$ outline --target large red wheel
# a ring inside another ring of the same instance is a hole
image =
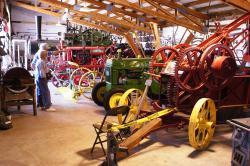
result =
[[[200,75],[200,71],[199,67],[200,61],[203,51],[200,49],[196,47],[191,47],[184,50],[178,58],[177,56],[177,61],[175,70],[175,74],[176,80],[178,84],[182,89],[191,93],[198,90],[204,85],[204,81],[202,79]]]
[[[237,68],[236,62],[232,50],[228,47],[222,44],[214,44],[210,46],[204,51],[204,52],[201,58],[201,75],[203,80],[205,80],[205,85],[210,89],[217,90],[222,88],[226,86],[228,82],[232,79],[236,72]]]
[[[151,70],[152,70],[151,72],[155,74],[159,74],[164,66],[165,66],[167,62],[173,60],[179,55],[176,49],[172,47],[167,46],[163,46],[165,47],[162,47],[155,51],[153,55],[152,54],[151,65]]]

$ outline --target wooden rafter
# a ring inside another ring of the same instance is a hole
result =
[[[74,9],[73,5],[72,5],[62,2],[54,0],[37,0],[40,2],[44,3],[48,5],[52,5],[58,7],[62,9],[68,8],[71,11],[80,15],[87,17],[91,16],[92,19],[100,21],[104,21],[119,27],[120,26],[126,29],[131,30],[129,29],[134,29],[146,32],[151,33],[151,30],[147,28],[135,25],[130,23],[126,23],[116,19],[108,17],[104,15],[97,13],[87,12],[83,12],[74,10]]]
[[[24,3],[13,1],[12,0],[11,4],[16,6],[21,7],[26,9],[35,11],[41,13],[49,15],[55,17],[60,17],[61,15],[61,14],[47,10],[37,7],[29,5],[28,5]]]
[[[44,9],[23,3],[14,1],[12,1],[11,4],[16,6],[24,8],[30,10],[45,14],[55,17],[61,17],[61,14],[55,13],[57,12],[52,12]],[[71,20],[75,23],[80,24],[87,26],[92,27],[109,32],[111,32],[111,33],[119,35],[123,35],[123,34],[106,26],[102,25],[97,25],[83,20],[77,19],[75,19]]]
[[[115,4],[118,4],[123,6],[126,7],[133,9],[133,10],[141,12],[147,14],[145,15],[150,15],[156,17],[157,17],[173,24],[175,24],[191,29],[195,31],[202,32],[203,32],[204,28],[196,25],[192,24],[189,22],[182,20],[176,19],[174,15],[170,16],[168,15],[162,14],[158,12],[143,8],[141,8],[138,4],[127,2],[129,1],[119,0],[108,0],[111,2]]]
[[[219,4],[213,5],[202,7],[196,8],[197,11],[205,11],[205,12],[209,10],[210,9],[218,9],[219,11],[219,9],[224,7],[228,7],[228,5],[224,3]]]
[[[118,13],[122,14],[135,18],[142,17],[134,12],[130,12],[120,8],[118,8],[113,5],[111,6],[110,7],[110,11],[114,13],[114,14]],[[104,2],[92,0],[85,0],[85,1],[90,3],[93,4],[100,6],[100,8],[105,9],[107,9],[108,5],[103,3]],[[155,19],[146,18],[145,16],[145,21],[148,22],[154,22],[157,20]],[[109,5],[111,5],[110,3]]]
[[[197,0],[195,1],[182,4],[185,5],[183,6],[189,7],[201,4],[206,3],[210,1],[217,1],[215,0]]]
[[[143,0],[145,1],[154,7],[158,10],[164,13],[164,14],[171,15],[172,15],[169,11],[163,8],[158,4],[155,2],[151,0]]]
[[[205,14],[199,12],[190,8],[188,8],[184,6],[179,4],[172,1],[160,0],[153,0],[159,3],[167,6],[171,8],[176,9],[181,13],[183,13],[187,15],[187,14],[190,15],[191,15],[200,19],[206,20],[210,18]]]
[[[210,16],[211,19],[221,20],[222,18],[224,21],[225,17],[233,17],[235,16],[244,14],[243,12],[237,9],[233,9],[235,10],[231,10],[219,12],[211,13]]]
[[[250,2],[246,0],[220,0],[222,1],[232,5],[238,8],[246,11],[250,11]]]
[[[198,20],[192,16],[187,14],[186,13],[181,11],[182,10],[178,10],[179,12],[180,13],[188,19],[188,20],[192,22],[198,26],[202,27],[202,23]],[[163,8],[158,4],[151,0],[143,0],[147,2],[153,6],[157,9],[165,14],[169,15],[173,15],[169,12],[167,12],[169,11]],[[164,2],[166,2],[165,0]]]

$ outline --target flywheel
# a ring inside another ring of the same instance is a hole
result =
[[[213,100],[209,98],[202,98],[196,103],[192,111],[190,118],[188,131],[189,139],[190,144],[196,149],[202,149],[206,148],[209,144],[213,136],[215,130],[216,118],[216,108]]]

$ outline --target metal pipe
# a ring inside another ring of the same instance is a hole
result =
[[[36,20],[36,40],[40,40],[38,41],[42,40],[41,33],[41,28],[42,24],[41,26],[42,20],[42,16],[35,16]]]
[[[20,47],[18,43],[17,48],[17,54],[18,56],[17,61],[18,65],[16,66],[21,67],[20,58]]]

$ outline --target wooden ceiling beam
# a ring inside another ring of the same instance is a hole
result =
[[[201,19],[205,20],[209,19],[208,15],[204,14],[190,8],[188,8],[184,6],[179,4],[172,1],[160,0],[154,0],[154,1],[167,6],[174,9],[177,9],[177,11],[184,14],[188,14],[198,18]]]
[[[197,19],[199,18],[194,17],[191,15],[185,14],[187,13],[180,10],[178,10],[181,15],[185,16],[188,20],[192,22],[198,26],[202,27],[202,23]],[[173,15],[165,9],[163,8],[158,4],[157,4],[151,0],[143,0],[147,2],[162,12],[168,15]],[[170,2],[164,1],[163,0],[164,4],[162,5],[165,5],[165,2],[168,3]],[[169,5],[168,7],[170,7]],[[171,7],[173,7],[172,5]]]
[[[234,6],[245,11],[250,11],[250,2],[246,0],[220,0],[222,1],[229,4]]]
[[[233,10],[230,10],[226,11],[210,13],[210,19],[217,20],[217,21],[221,20],[225,20],[226,17],[231,17],[233,20],[233,18],[236,19],[233,17],[238,16],[243,14],[245,13],[240,10],[236,9]]]
[[[118,4],[123,6],[126,7],[133,9],[133,10],[141,12],[147,14],[145,15],[150,15],[169,22],[173,24],[179,25],[185,27],[189,29],[203,33],[203,32],[205,29],[206,28],[202,27],[192,24],[189,22],[182,20],[180,20],[176,19],[174,15],[169,16],[169,15],[162,14],[158,12],[144,8],[142,8],[137,4],[131,3],[127,1],[121,0],[108,0],[111,2],[115,4]]]
[[[184,6],[189,7],[193,6],[198,5],[209,2],[209,1],[213,2],[211,1],[217,1],[215,0],[196,0],[196,1],[185,3],[183,3]]]
[[[122,14],[135,18],[138,18],[143,17],[133,12],[126,11],[126,10],[116,7],[113,4],[110,8],[110,11],[115,14],[119,13]],[[103,3],[103,2],[92,0],[85,0],[86,2],[100,6],[101,8],[107,10],[108,5]],[[144,17],[146,23],[147,22],[154,22],[152,21],[156,22],[156,20],[149,18]]]
[[[172,15],[170,12],[160,6],[159,4],[155,3],[155,1],[149,0],[143,0],[145,1],[154,7],[159,10],[163,13],[167,15]]]
[[[106,16],[98,13],[87,12],[83,12],[74,10],[74,9],[73,5],[72,5],[62,2],[55,0],[38,0],[38,1],[46,4],[55,6],[60,8],[63,9],[67,8],[71,11],[78,14],[86,17],[90,17],[95,20],[99,20],[107,22],[116,25],[114,26],[122,27],[129,30],[130,29],[136,30],[143,31],[151,33],[151,30],[148,28],[143,27],[139,26],[129,23],[125,22],[112,18]]]
[[[220,4],[212,5],[209,6],[201,7],[195,9],[195,10],[200,11],[205,11],[205,12],[210,10],[211,9],[219,9],[224,7],[228,7],[228,5],[224,3]]]
[[[24,8],[26,9],[35,11],[41,13],[49,15],[55,17],[59,17],[62,15],[60,14],[55,12],[49,11],[51,10],[46,10],[41,8],[30,5],[27,5],[27,4],[15,1],[11,1],[11,4],[18,7]]]
[[[15,1],[12,1],[11,3],[12,5],[20,7],[25,9],[30,10],[41,13],[49,15],[55,17],[61,17],[61,14],[59,14],[55,12],[50,11],[37,7],[23,3]],[[83,25],[95,28],[109,32],[110,32],[117,35],[125,35],[121,33],[106,26],[102,25],[97,25],[93,23],[87,22],[88,21],[73,18],[72,22]]]

